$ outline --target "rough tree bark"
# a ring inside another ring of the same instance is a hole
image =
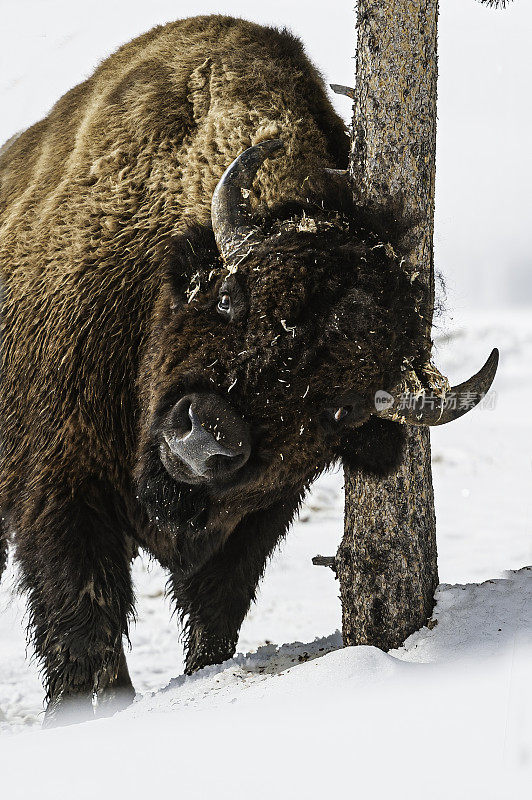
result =
[[[433,235],[436,127],[438,0],[358,0],[356,81],[350,171],[357,200],[377,208],[389,197],[402,199],[406,214],[422,221],[416,226],[408,267],[425,279],[433,304]],[[359,472],[345,471],[345,533],[335,560],[341,589],[344,645],[371,644],[386,650],[400,645],[410,634],[424,625],[432,613],[434,591],[438,582],[435,519],[428,429],[409,428],[405,459],[397,473],[383,481],[362,476]]]

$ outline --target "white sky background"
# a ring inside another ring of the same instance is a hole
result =
[[[436,250],[436,267],[444,274],[448,287],[448,304],[458,318],[478,306],[532,305],[532,244],[529,233],[532,222],[531,96],[532,76],[530,37],[532,30],[532,2],[517,0],[504,11],[489,10],[473,0],[442,0],[440,14]],[[126,41],[160,23],[199,13],[226,13],[290,28],[302,38],[312,59],[318,64],[328,82],[354,84],[354,0],[281,2],[273,0],[199,2],[192,0],[93,0],[80,3],[69,0],[0,0],[0,141],[41,118],[64,92],[90,75],[97,63]],[[347,121],[350,116],[350,100],[337,97],[333,102]]]

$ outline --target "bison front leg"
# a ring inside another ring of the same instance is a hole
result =
[[[70,724],[93,716],[92,700],[95,693],[101,691],[103,699],[120,696],[119,706],[132,699],[133,691],[123,656],[122,643],[133,605],[127,538],[124,534],[124,518],[112,490],[101,485],[93,485],[80,496],[61,496],[53,489],[35,508],[39,509],[35,515],[27,515],[17,537],[17,555],[22,571],[22,582],[29,599],[30,630],[37,655],[42,664],[48,703],[44,725]]]
[[[175,573],[172,577],[173,596],[185,621],[186,673],[190,674],[210,664],[221,663],[234,655],[241,625],[255,595],[258,583],[263,574],[268,558],[285,533],[299,505],[300,495],[291,494],[286,500],[266,510],[249,515],[236,528],[220,551],[195,573],[186,576]]]

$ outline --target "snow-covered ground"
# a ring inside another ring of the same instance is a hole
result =
[[[526,411],[532,389],[532,314],[516,311],[473,315],[464,323],[449,324],[437,333],[436,359],[455,383],[476,369],[494,344],[502,349],[494,408],[479,409],[451,425],[433,431],[434,478],[437,504],[440,577],[433,627],[412,635],[402,648],[387,654],[370,647],[341,649],[339,589],[330,570],[311,566],[312,555],[334,553],[342,531],[342,472],[325,475],[315,485],[284,547],[271,562],[258,601],[244,623],[235,659],[185,679],[176,625],[164,596],[165,575],[158,566],[140,557],[135,565],[139,618],[133,629],[129,663],[138,694],[135,704],[117,717],[54,731],[37,730],[42,714],[42,693],[36,666],[26,659],[23,624],[23,602],[10,591],[13,578],[4,580],[0,592],[0,781],[12,798],[65,797],[112,797],[144,798],[148,792],[173,790],[186,798],[233,797],[343,796],[343,791],[368,790],[370,797],[528,797],[532,768],[532,692],[529,675],[532,662],[532,425]]]

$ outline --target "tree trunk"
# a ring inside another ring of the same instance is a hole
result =
[[[378,208],[390,198],[401,199],[405,213],[419,221],[410,238],[409,268],[425,279],[433,302],[433,242],[437,80],[437,28],[438,0],[358,0],[356,81],[350,170],[357,201]],[[341,589],[344,645],[371,644],[386,650],[399,646],[410,634],[424,625],[432,613],[434,591],[438,583],[434,509],[428,429],[409,428],[404,461],[397,473],[382,481],[345,469],[345,533],[335,561]]]

